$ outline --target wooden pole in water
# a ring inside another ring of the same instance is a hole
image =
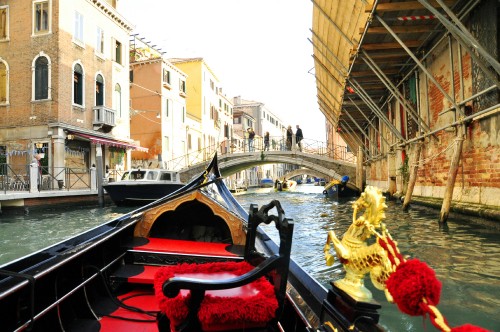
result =
[[[103,182],[103,164],[102,153],[101,144],[97,143],[96,146],[96,152],[97,174],[97,179],[98,199],[98,203],[100,207],[104,207],[104,199],[103,186],[102,188]]]
[[[424,142],[420,141],[415,144],[416,145],[414,153],[414,157],[409,161],[412,162],[412,163],[410,167],[410,175],[407,189],[403,205],[403,209],[404,211],[408,210],[414,188],[416,182],[418,170],[418,165],[422,149],[423,143]]]
[[[356,174],[356,185],[359,189],[361,193],[363,190],[363,151],[361,146],[359,146],[358,149],[357,157]]]
[[[463,137],[464,132],[463,125],[457,127],[458,132],[455,141],[456,144],[452,158],[450,168],[448,173],[448,177],[441,210],[439,222],[443,223],[447,221],[451,204],[455,182],[458,171],[463,143],[464,138]]]

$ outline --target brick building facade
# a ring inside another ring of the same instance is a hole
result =
[[[0,146],[4,163],[18,166],[20,170],[32,161],[34,156],[40,156],[46,171],[59,178],[64,167],[88,169],[96,162],[96,147],[102,145],[104,165],[123,169],[130,158],[129,150],[137,148],[130,138],[128,101],[129,97],[129,75],[128,40],[132,26],[116,12],[114,1],[90,0],[0,0],[0,50],[0,97]]]

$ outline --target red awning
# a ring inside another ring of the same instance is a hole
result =
[[[131,149],[146,152],[148,152],[148,148],[141,147],[137,145],[131,144],[125,142],[109,139],[98,137],[91,135],[81,133],[73,132],[72,133],[73,135],[90,140],[91,142],[95,144],[99,144],[116,147],[127,149]]]

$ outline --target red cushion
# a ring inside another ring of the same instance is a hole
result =
[[[203,300],[198,314],[198,318],[204,331],[224,330],[246,328],[263,327],[274,317],[278,304],[275,296],[274,287],[264,276],[246,286],[225,290],[207,291]],[[183,291],[174,298],[167,298],[162,291],[162,286],[165,281],[175,276],[184,277],[193,277],[201,279],[221,279],[241,275],[251,270],[255,267],[246,262],[217,262],[201,264],[181,264],[173,266],[166,266],[159,269],[156,274],[154,284],[156,296],[159,303],[159,309],[170,319],[172,331],[187,318],[188,310],[187,304],[190,296],[189,291]]]

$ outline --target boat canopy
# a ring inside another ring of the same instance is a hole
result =
[[[121,180],[139,180],[162,181],[177,181],[179,175],[175,172],[165,170],[143,169],[134,169],[124,173]]]

